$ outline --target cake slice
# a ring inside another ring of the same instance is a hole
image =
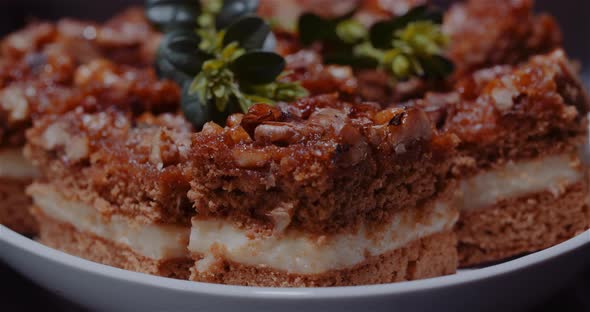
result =
[[[28,121],[34,125],[27,132],[26,155],[39,170],[39,176],[28,190],[34,201],[33,213],[40,226],[39,240],[44,244],[90,260],[136,271],[186,279],[188,272],[186,249],[188,239],[190,216],[183,207],[191,207],[185,199],[188,183],[183,187],[180,170],[174,168],[179,156],[184,136],[192,131],[188,123],[172,114],[178,110],[180,90],[174,82],[158,79],[153,69],[121,64],[111,59],[99,57],[74,67],[69,75],[69,84],[46,85],[43,81],[23,84],[28,89],[34,90],[35,98],[30,107],[34,113]]]
[[[196,210],[192,225],[189,249],[196,262],[191,275],[191,280],[238,285],[286,287],[335,286],[374,284],[419,279],[455,273],[457,260],[453,229],[458,213],[452,204],[453,180],[447,178],[454,142],[451,136],[440,135],[433,130],[425,113],[418,109],[394,108],[382,111],[376,104],[352,104],[341,101],[335,94],[307,98],[275,108],[256,104],[247,114],[231,116],[225,129],[213,123],[206,124],[202,132],[193,136],[190,158],[185,170],[191,182],[191,189],[188,195]]]
[[[37,226],[28,211],[31,201],[25,193],[25,188],[37,174],[36,170],[22,155],[22,149],[25,143],[25,132],[32,124],[33,120],[42,115],[63,112],[82,105],[83,90],[78,90],[82,74],[77,70],[79,66],[101,59],[134,67],[144,67],[152,64],[153,51],[157,45],[159,35],[153,31],[143,16],[143,11],[131,8],[103,24],[64,19],[55,23],[41,22],[32,23],[23,29],[7,36],[0,42],[0,223],[18,232],[29,235],[36,235]]]
[[[187,279],[191,262],[187,250],[190,227],[190,205],[186,197],[189,186],[178,165],[189,149],[191,128],[183,119],[165,113],[156,117],[149,114],[138,118],[126,113],[113,110],[95,113],[71,112],[60,116],[43,118],[28,134],[27,154],[41,170],[43,177],[27,189],[34,202],[34,214],[40,226],[39,240],[49,246],[97,262],[130,270],[164,276]]]
[[[459,137],[458,155],[454,169],[460,180],[461,199],[457,202],[462,211],[457,227],[461,266],[479,265],[547,248],[570,238],[590,227],[588,169],[581,157],[582,148],[588,141],[587,115],[590,102],[587,94],[563,51],[558,50],[550,54],[534,57],[527,63],[517,67],[501,66],[476,72],[458,83],[456,93],[441,95],[431,94],[424,101],[431,116],[440,128]]]
[[[34,214],[40,225],[40,242],[93,261],[141,272],[186,279],[192,266],[192,280],[229,284],[271,286],[328,286],[382,283],[431,277],[454,273],[457,264],[456,241],[453,227],[459,215],[453,204],[453,180],[448,178],[455,142],[451,136],[436,133],[423,110],[395,108],[382,110],[376,104],[352,104],[341,101],[335,93],[305,99],[275,108],[262,104],[254,106],[248,114],[230,116],[226,129],[209,122],[201,132],[195,133],[184,118],[169,114],[135,116],[117,106],[97,107],[95,112],[86,112],[81,108],[67,113],[42,117],[28,133],[27,155],[41,171],[41,178],[27,190],[34,200]]]

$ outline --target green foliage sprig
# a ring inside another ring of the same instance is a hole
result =
[[[415,76],[430,79],[442,79],[451,73],[454,69],[452,62],[443,56],[444,49],[448,43],[448,39],[443,33],[441,28],[442,20],[442,13],[428,6],[418,6],[409,11],[405,15],[393,18],[389,20],[376,23],[368,29],[357,21],[347,16],[330,20],[324,19],[312,13],[306,13],[299,18],[299,33],[301,42],[308,45],[318,41],[323,42],[329,47],[326,51],[324,56],[325,62],[347,65],[358,67],[381,68],[390,73],[395,80],[404,80]]]
[[[306,90],[297,83],[276,81],[285,69],[285,61],[281,56],[274,52],[273,39],[270,27],[264,20],[254,14],[258,5],[258,1],[250,0],[207,0],[197,7],[188,6],[189,0],[149,0],[146,14],[154,24],[166,31],[157,56],[156,67],[160,76],[174,80],[183,86],[181,106],[186,117],[199,129],[208,121],[213,120],[223,125],[228,114],[239,112],[247,112],[252,105],[259,103],[273,104],[278,101],[292,101],[307,94]],[[189,23],[187,16],[194,17],[194,23]]]

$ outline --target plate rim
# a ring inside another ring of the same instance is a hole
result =
[[[164,288],[170,291],[201,294],[210,296],[255,299],[290,299],[323,300],[349,298],[390,296],[450,287],[508,274],[555,258],[583,247],[590,244],[590,229],[566,241],[546,249],[505,262],[478,269],[468,270],[462,273],[421,280],[375,285],[308,288],[278,288],[243,286],[224,285],[173,279],[145,274],[121,269],[97,263],[64,253],[41,244],[0,225],[0,241],[15,248],[65,267],[69,267],[93,275],[99,275],[109,279],[113,279],[148,287]]]

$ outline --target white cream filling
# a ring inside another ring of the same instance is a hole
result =
[[[0,149],[0,177],[9,178],[15,178],[19,179],[24,178],[32,178],[37,176],[37,170],[23,155],[22,148],[11,148],[7,149]]]
[[[101,238],[128,246],[135,252],[148,258],[158,260],[186,257],[188,253],[186,249],[190,231],[188,227],[165,225],[153,225],[139,224],[123,216],[113,216],[109,218],[105,218],[94,208],[86,204],[65,199],[56,192],[43,186],[34,184],[27,190],[32,196],[35,204],[46,215],[58,221],[71,224],[79,231],[91,233]]]
[[[579,157],[574,155],[558,155],[556,156],[549,156],[538,159],[507,163],[503,167],[484,172],[461,182],[461,199],[459,203],[462,210],[471,210],[489,207],[504,199],[518,197],[545,191],[549,191],[558,196],[566,187],[579,181],[584,177],[584,171]]]
[[[389,225],[378,231],[363,227],[356,233],[310,238],[301,233],[290,231],[263,237],[252,237],[248,232],[236,228],[227,222],[216,220],[193,220],[189,248],[191,252],[205,257],[197,263],[197,269],[202,272],[208,270],[209,266],[215,264],[217,257],[246,265],[267,267],[292,273],[309,274],[318,274],[331,270],[348,268],[362,262],[371,256],[378,256],[402,247],[412,241],[452,228],[458,217],[458,213],[447,204],[438,203],[425,218],[423,209],[411,209],[398,213]]]

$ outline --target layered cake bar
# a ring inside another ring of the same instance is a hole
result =
[[[461,266],[477,265],[501,260],[552,246],[586,230],[589,225],[589,201],[588,171],[581,158],[581,150],[588,141],[587,115],[590,103],[589,98],[563,51],[558,50],[550,54],[534,57],[527,63],[517,67],[501,66],[476,72],[458,83],[458,92],[444,95],[429,95],[424,101],[430,105],[431,116],[440,127],[460,137],[459,152],[454,169],[460,180],[461,198],[458,203],[462,212],[457,228]]]
[[[47,114],[36,120],[34,127],[27,132],[28,143],[25,152],[42,174],[28,190],[34,201],[34,214],[40,226],[39,240],[47,245],[93,261],[142,272],[182,278],[188,274],[186,249],[189,227],[188,201],[184,199],[189,185],[180,178],[180,170],[175,166],[189,141],[186,136],[192,129],[187,122],[165,112],[177,111],[180,89],[172,82],[159,80],[152,69],[140,69],[116,64],[99,58],[75,70],[75,87],[69,89],[68,99],[77,105],[72,111],[55,114]]]
[[[33,120],[42,115],[63,112],[74,108],[81,104],[82,92],[76,82],[77,68],[94,60],[105,58],[113,62],[138,67],[144,67],[151,64],[159,36],[146,21],[141,10],[131,8],[103,24],[64,19],[55,23],[37,22],[30,24],[24,29],[9,35],[0,42],[0,223],[20,233],[34,235],[37,231],[37,226],[28,211],[30,200],[23,190],[37,174],[36,170],[22,155],[22,149],[25,143],[25,132],[32,124]]]
[[[157,117],[149,115],[134,119],[121,112],[84,113],[79,111],[41,119],[29,133],[28,155],[42,171],[44,177],[28,189],[35,202],[35,215],[41,226],[40,240],[45,244],[94,261],[136,271],[186,279],[190,265],[193,280],[242,285],[278,286],[321,286],[352,285],[410,280],[449,274],[455,272],[457,260],[453,229],[458,213],[452,204],[453,180],[447,178],[454,142],[453,138],[434,132],[425,113],[417,109],[391,109],[382,111],[375,105],[353,105],[340,101],[336,95],[323,95],[275,108],[264,105],[254,106],[248,114],[230,116],[226,129],[210,122],[200,133],[193,133],[184,119],[165,114]]]
[[[560,46],[562,37],[552,17],[534,14],[532,0],[472,1],[454,5],[444,18],[419,1],[262,1],[258,9],[251,1],[209,2],[147,1],[148,24],[142,11],[131,10],[103,25],[64,20],[55,24],[38,23],[2,41],[0,68],[0,161],[0,173],[0,197],[7,188],[4,208],[28,212],[24,188],[34,174],[34,183],[27,188],[41,243],[92,261],[139,272],[195,281],[248,286],[281,287],[353,286],[422,279],[454,273],[459,267],[485,264],[552,246],[590,227],[589,174],[579,151],[587,143],[590,100]],[[314,12],[310,19],[329,28],[328,35],[307,42],[291,29],[272,30],[263,19],[252,14],[257,13],[292,24],[302,12]],[[0,219],[7,215],[25,224],[32,219],[0,211]],[[391,30],[383,40],[375,36],[379,26]],[[336,49],[347,58],[329,58]]]
[[[246,115],[234,115],[224,129],[211,122],[192,138],[191,156],[186,170],[191,182],[191,189],[188,195],[196,210],[192,225],[189,250],[196,261],[191,274],[191,280],[240,285],[285,287],[302,286],[336,286],[384,283],[425,278],[454,273],[457,262],[453,227],[458,215],[452,203],[453,180],[447,178],[454,142],[451,136],[440,135],[433,130],[425,113],[417,109],[396,108],[381,110],[375,105],[345,103],[335,95],[322,95],[275,108],[264,105],[253,106]]]

